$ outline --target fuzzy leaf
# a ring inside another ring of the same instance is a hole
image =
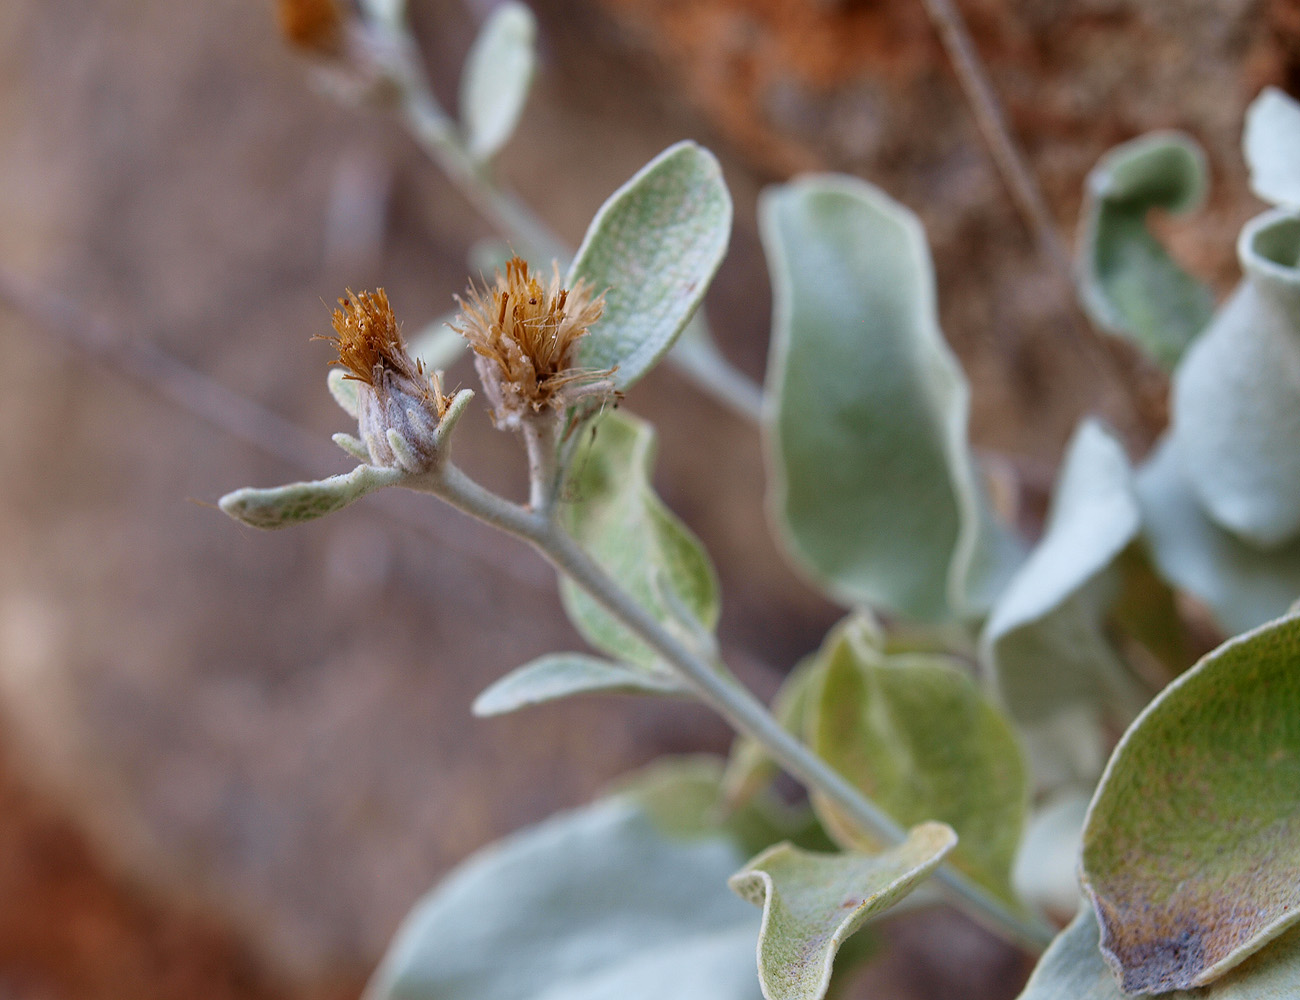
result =
[[[1207,985],[1300,919],[1300,651],[1300,618],[1289,616],[1222,644],[1163,691],[1125,734],[1114,751],[1091,806],[1083,834],[1082,876],[1102,924],[1102,945],[1127,992],[1159,992]]]
[[[583,693],[637,693],[661,695],[682,694],[685,689],[676,677],[666,672],[612,662],[576,653],[559,653],[541,657],[522,666],[501,678],[480,694],[473,704],[473,713],[479,717],[505,714],[527,707]]]
[[[760,224],[774,289],[774,321],[767,387],[773,403],[766,428],[770,466],[769,503],[780,538],[796,563],[838,600],[882,607],[909,617],[933,621],[986,608],[989,595],[1006,578],[1017,553],[986,511],[966,440],[970,388],[938,327],[932,266],[921,227],[913,214],[870,185],[848,177],[816,176],[767,190],[760,201]]]
[[[758,1000],[752,952],[758,921],[753,911],[725,890],[725,878],[742,860],[734,843],[720,834],[682,841],[664,836],[632,799],[622,795],[558,817],[498,842],[473,856],[419,903],[404,922],[368,989],[369,1000],[649,1000],[669,996],[682,1000]]]
[[[1097,921],[1090,908],[1083,907],[1066,930],[1062,931],[1044,954],[1018,1000],[1135,1000],[1134,996],[1121,992],[1099,949],[1099,931]],[[1164,994],[1164,1000],[1292,1000],[1300,989],[1300,933],[1293,931],[1281,937],[1207,988],[1189,992],[1180,990]]]
[[[1027,809],[1028,775],[1021,751],[1008,720],[984,697],[966,671],[945,657],[909,653],[886,658],[856,638],[853,620],[833,632],[821,652],[824,673],[809,705],[809,736],[812,749],[905,827],[931,819],[949,824],[960,838],[950,863],[999,898],[1018,906],[1010,885],[1011,870]],[[882,847],[820,796],[814,796],[814,804],[828,831],[845,847],[872,851]]]
[[[224,495],[218,503],[222,511],[233,518],[252,527],[274,529],[312,520],[337,511],[375,490],[398,482],[406,475],[399,469],[360,465],[350,473],[337,475],[318,481],[294,483],[269,489],[243,488]]]
[[[877,855],[810,853],[784,842],[762,853],[731,878],[729,884],[739,896],[764,909],[758,944],[759,974],[765,1000],[821,1000],[829,988],[833,962],[841,943],[872,917],[889,908],[931,874],[958,841],[951,828],[941,823],[926,823],[913,828],[904,842]]]
[[[1208,181],[1205,154],[1190,137],[1170,131],[1146,135],[1109,151],[1089,175],[1079,251],[1079,283],[1083,303],[1092,320],[1108,332],[1132,339],[1166,368],[1174,367],[1185,348],[1209,321],[1214,305],[1211,291],[1177,265],[1146,226],[1147,213],[1154,208],[1178,214],[1194,211],[1202,203]]]
[[[1284,613],[1300,595],[1300,538],[1276,550],[1265,551],[1247,543],[1212,522],[1200,506],[1184,474],[1178,452],[1167,437],[1160,442],[1136,476],[1136,487],[1143,514],[1143,536],[1157,569],[1169,581],[1206,603],[1224,632],[1234,634],[1251,629]]]
[[[581,277],[606,296],[603,316],[581,343],[578,366],[600,370],[618,368],[613,378],[621,390],[634,384],[666,353],[697,309],[726,251],[732,222],[732,203],[714,154],[690,141],[671,146],[643,168],[605,202],[590,225],[568,275],[567,288]]]
[[[653,428],[641,420],[613,411],[598,420],[588,442],[574,455],[566,485],[566,501],[561,507],[564,524],[578,543],[645,608],[691,643],[714,628],[719,614],[717,583],[711,563],[698,541],[651,490],[650,479],[655,444]],[[594,647],[615,658],[653,669],[659,658],[613,618],[580,588],[565,578],[560,589],[567,613],[581,634]],[[689,613],[695,621],[682,621],[681,610]]]
[[[1277,88],[1268,87],[1253,101],[1247,112],[1243,148],[1250,171],[1250,185],[1256,195],[1266,202],[1293,207],[1300,206],[1300,104]]]
[[[1300,535],[1300,427],[1300,235],[1300,217],[1274,210],[1252,220],[1243,230],[1237,248],[1245,277],[1204,335],[1192,346],[1176,374],[1172,398],[1172,436],[1188,480],[1212,520],[1259,548],[1275,548]]]
[[[1127,672],[1103,632],[1103,576],[1140,529],[1140,514],[1126,457],[1121,446],[1095,422],[1087,421],[1075,433],[1064,460],[1044,537],[1015,575],[994,607],[981,641],[986,656],[994,669],[1000,693],[1014,717],[1023,722],[1039,722],[1082,700],[1111,711],[1110,715],[1125,725],[1147,701],[1147,696]]]
[[[535,52],[536,22],[531,10],[523,3],[507,0],[495,9],[483,26],[466,59],[460,87],[460,118],[468,153],[475,161],[486,162],[503,147],[514,131],[527,100],[535,69]]]

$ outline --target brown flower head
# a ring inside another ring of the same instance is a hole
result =
[[[277,0],[278,25],[285,40],[297,48],[316,55],[333,56],[340,53],[344,34],[344,15],[338,0]]]
[[[552,278],[545,284],[529,271],[526,261],[516,256],[507,262],[505,274],[497,272],[494,286],[480,290],[471,284],[465,299],[457,298],[463,312],[451,327],[465,337],[476,353],[476,364],[498,427],[514,427],[530,413],[539,413],[548,408],[560,411],[582,397],[608,397],[614,394],[610,371],[576,368],[579,341],[600,318],[604,305],[603,295],[595,298],[589,285],[580,279],[571,289],[562,289],[558,266],[554,264]]]
[[[355,293],[348,289],[332,316],[334,336],[321,337],[334,345],[340,357],[334,362],[347,370],[344,378],[358,382],[358,420],[360,435],[375,465],[390,466],[403,464],[394,452],[387,436],[390,429],[401,434],[422,467],[407,469],[412,472],[423,471],[434,458],[433,435],[450,402],[442,392],[437,374],[427,374],[420,361],[410,358],[385,291],[381,288],[372,293]]]

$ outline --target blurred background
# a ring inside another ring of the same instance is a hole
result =
[[[579,700],[487,722],[469,717],[473,695],[507,670],[542,652],[575,647],[548,569],[529,551],[427,501],[386,495],[299,530],[265,535],[233,524],[211,505],[226,490],[342,471],[350,464],[328,441],[348,423],[323,390],[329,309],[344,287],[385,287],[409,331],[445,312],[468,278],[467,250],[489,230],[389,117],[321,94],[303,60],[280,44],[269,0],[4,0],[0,15],[0,335],[6,359],[0,443],[0,998],[355,997],[401,916],[454,862],[499,834],[591,797],[613,777],[663,752],[727,748],[728,731],[702,711],[614,698]],[[1077,313],[998,178],[921,0],[539,0],[541,71],[524,119],[500,164],[501,177],[574,245],[602,200],[663,146],[690,136],[718,152],[738,207],[732,250],[707,303],[720,344],[741,369],[762,378],[770,301],[752,210],[760,186],[806,170],[844,170],[869,178],[922,215],[935,251],[944,328],[975,383],[973,435],[978,447],[1007,455],[1028,484],[1048,484],[1058,450],[1081,413],[1101,413],[1140,451],[1159,424],[1160,381],[1123,347],[1081,351]],[[1300,2],[1279,0],[962,0],[973,36],[1063,236],[1072,237],[1085,173],[1109,146],[1151,128],[1182,127],[1208,147],[1214,191],[1203,215],[1168,230],[1185,262],[1223,290],[1235,280],[1234,233],[1258,207],[1246,191],[1239,147],[1243,108],[1264,84],[1300,88]],[[839,615],[787,569],[766,532],[757,432],[665,367],[638,385],[625,404],[660,427],[660,493],[706,542],[723,580],[723,654],[765,696]],[[1014,996],[1025,963],[955,915],[896,921],[886,957],[865,974],[858,993],[898,998]],[[461,62],[492,0],[409,0],[436,89],[452,108]],[[524,468],[516,445],[477,413],[457,442],[469,472],[504,490],[519,490]],[[474,380],[467,364],[450,372],[451,385]],[[232,393],[292,423],[261,418]]]

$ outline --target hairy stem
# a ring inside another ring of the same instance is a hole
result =
[[[437,495],[462,511],[521,537],[673,667],[703,702],[723,716],[738,732],[757,741],[780,766],[809,789],[826,796],[871,835],[891,844],[901,843],[907,831],[777,722],[762,703],[718,664],[702,656],[665,627],[585,553],[548,513],[515,505],[487,491],[449,463],[408,486]],[[945,864],[935,875],[954,901],[973,916],[1018,945],[1036,952],[1043,949],[1055,933],[1042,919],[1017,912],[969,880],[964,874]]]

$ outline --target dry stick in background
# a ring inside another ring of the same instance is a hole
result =
[[[323,442],[322,438],[196,370],[152,344],[134,338],[98,317],[90,316],[68,299],[39,288],[0,266],[0,301],[56,336],[64,344],[137,383],[234,438],[310,476],[337,463],[340,452]],[[440,549],[532,588],[549,591],[552,579],[539,562],[523,564],[498,544],[496,534],[473,524],[448,525],[444,519],[432,520],[412,514],[399,496],[373,496],[370,507],[386,520],[434,542]]]

